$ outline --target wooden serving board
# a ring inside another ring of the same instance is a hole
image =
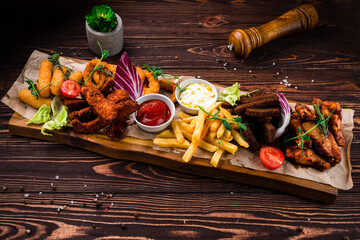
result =
[[[55,142],[85,149],[110,157],[118,159],[124,159],[136,161],[154,165],[170,169],[179,172],[216,178],[272,189],[311,199],[325,203],[334,203],[338,194],[338,189],[329,185],[285,175],[280,174],[249,169],[233,165],[225,161],[216,168],[211,165],[209,160],[204,159],[194,158],[188,163],[184,163],[181,155],[151,149],[151,140],[140,140],[138,144],[128,143],[124,140],[120,141],[116,140],[112,140],[101,133],[95,134],[81,134],[77,133],[71,128],[64,128],[63,131],[53,131],[51,136],[46,136],[41,134],[41,126],[25,124],[27,120],[15,112],[9,122],[9,132],[12,134]]]

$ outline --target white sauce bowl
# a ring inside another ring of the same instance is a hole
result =
[[[218,95],[217,90],[214,85],[207,81],[202,79],[189,79],[180,83],[180,88],[182,89],[186,87],[191,84],[197,83],[198,84],[203,84],[211,87],[212,90],[215,95],[214,100],[214,102],[216,102]],[[180,94],[178,86],[175,91],[175,96],[180,107],[182,111],[192,115],[197,115],[199,110],[199,108],[196,109],[192,108],[186,106],[181,103],[179,94]]]
[[[157,132],[161,131],[165,129],[169,126],[175,115],[175,106],[173,102],[167,96],[160,94],[149,94],[141,97],[136,100],[140,106],[143,102],[144,102],[152,100],[160,100],[164,102],[169,108],[171,112],[171,115],[168,121],[160,125],[156,126],[151,126],[145,125],[141,123],[136,119],[137,111],[133,113],[132,117],[133,115],[134,120],[139,127],[143,130],[149,132]]]

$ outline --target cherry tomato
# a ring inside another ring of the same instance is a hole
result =
[[[284,160],[284,156],[282,152],[277,148],[269,146],[264,146],[266,147],[261,148],[260,153],[260,158],[262,162],[267,168],[272,169],[276,169],[280,167],[283,164]]]
[[[171,112],[168,106],[163,101],[159,100],[151,100],[143,103],[140,106],[136,117],[138,121],[145,125],[150,126],[157,126],[162,124],[166,122],[170,119],[171,113]]]
[[[65,97],[69,98],[73,98],[77,97],[80,93],[81,88],[79,83],[73,80],[67,80],[63,82],[61,86],[61,92]]]

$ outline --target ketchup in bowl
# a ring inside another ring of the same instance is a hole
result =
[[[170,119],[171,115],[171,113],[170,109],[165,102],[164,102],[160,100],[148,100],[150,101],[143,102],[140,106],[138,111],[137,112],[136,119],[141,123],[148,126],[157,126],[162,124],[166,122]]]

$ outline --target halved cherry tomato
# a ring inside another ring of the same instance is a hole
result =
[[[81,87],[79,83],[73,80],[67,80],[63,82],[61,86],[61,92],[65,97],[69,98],[73,98],[77,97],[80,93]]]
[[[284,160],[284,156],[282,152],[277,148],[269,146],[267,146],[260,149],[260,158],[262,162],[267,168],[272,169],[276,169],[280,167],[283,164]]]

